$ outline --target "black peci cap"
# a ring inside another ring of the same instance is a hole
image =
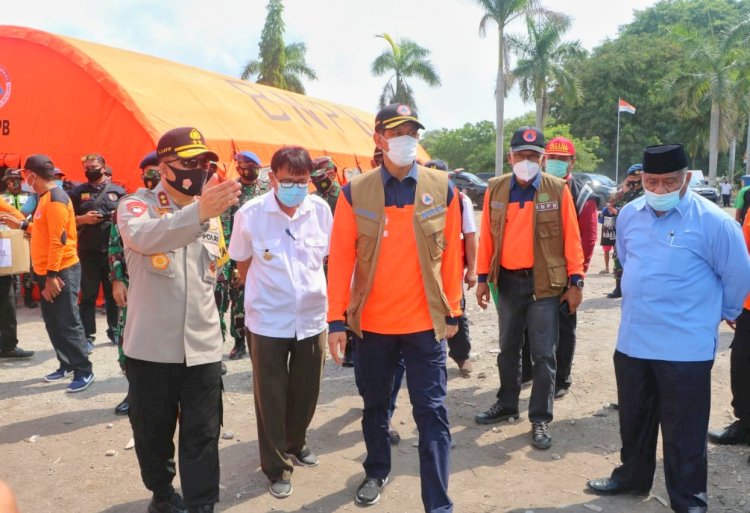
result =
[[[512,151],[532,150],[542,154],[545,152],[545,141],[543,133],[535,127],[523,126],[514,132],[511,140],[510,149]]]
[[[54,178],[54,172],[55,168],[53,163],[49,157],[43,154],[33,154],[27,158],[23,168],[34,173],[38,176],[46,179],[50,179]]]
[[[384,107],[380,110],[376,116],[375,123],[375,132],[394,128],[406,122],[412,122],[419,126],[422,130],[426,128],[419,122],[416,112],[410,107],[404,104],[395,103]]]
[[[665,174],[686,169],[688,166],[688,161],[686,153],[683,146],[678,143],[672,144],[650,146],[644,149],[642,167],[643,165],[643,173],[658,174]]]

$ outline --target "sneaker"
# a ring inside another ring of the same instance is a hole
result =
[[[29,358],[34,355],[34,351],[27,351],[20,348],[16,347],[11,350],[4,351],[0,351],[0,358],[7,358],[20,359]]]
[[[487,410],[475,416],[476,423],[484,425],[491,424],[507,420],[518,420],[519,416],[517,409],[502,408],[497,402]]]
[[[269,493],[273,496],[277,498],[285,498],[290,496],[292,492],[292,486],[290,480],[278,480],[272,481],[269,485]]]
[[[552,440],[549,434],[547,422],[532,422],[532,444],[536,449],[545,450],[550,448],[552,444]]]
[[[365,505],[371,505],[376,503],[379,501],[382,488],[388,483],[388,477],[381,479],[370,477],[366,477],[358,489],[356,493],[355,499],[357,503]]]
[[[187,513],[187,508],[183,501],[182,497],[176,492],[172,492],[172,494],[167,500],[158,500],[154,497],[148,507],[147,513]]]
[[[93,353],[95,348],[92,342],[92,341],[87,339],[86,342],[86,351],[88,355],[92,354]]]
[[[76,376],[68,387],[66,392],[73,393],[80,392],[88,388],[94,380],[95,376],[93,372],[91,372],[87,375],[83,376]]]
[[[319,463],[319,459],[316,454],[311,451],[307,446],[304,446],[302,450],[295,454],[289,452],[289,455],[294,461],[297,465],[305,467],[316,467]]]
[[[47,382],[56,382],[69,377],[73,375],[73,371],[65,370],[61,368],[54,372],[45,376],[44,379]]]

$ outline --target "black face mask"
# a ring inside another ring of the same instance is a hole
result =
[[[239,169],[240,174],[243,179],[250,182],[256,181],[259,175],[259,170],[256,168],[251,168],[249,169]]]
[[[100,169],[96,170],[87,170],[85,171],[85,175],[88,181],[93,182],[98,181],[103,175],[103,171]]]
[[[327,178],[322,180],[314,182],[314,185],[319,192],[323,193],[329,190],[332,184],[331,180]]]
[[[167,183],[178,191],[188,196],[196,196],[201,193],[207,177],[207,173],[203,168],[189,169],[187,170],[176,168],[168,164],[165,164],[171,169],[175,176],[175,180],[165,179]]]
[[[153,190],[160,181],[160,179],[154,178],[145,178],[144,177],[143,182],[146,188]]]

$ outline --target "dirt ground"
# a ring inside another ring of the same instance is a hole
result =
[[[617,398],[612,360],[620,314],[620,301],[604,297],[613,288],[613,277],[597,274],[603,267],[602,249],[596,248],[578,321],[578,345],[573,371],[574,384],[569,394],[555,403],[555,419],[550,428],[554,443],[548,452],[531,448],[528,420],[482,427],[474,423],[474,415],[492,404],[499,381],[496,365],[497,343],[497,318],[494,310],[480,311],[472,294],[467,299],[473,347],[474,373],[468,380],[460,377],[453,361],[448,364],[449,387],[448,406],[455,447],[452,452],[450,491],[457,512],[481,513],[500,512],[529,513],[557,512],[658,513],[669,511],[660,456],[652,496],[600,498],[585,492],[585,480],[608,475],[619,460],[618,412],[606,407]],[[22,513],[145,513],[150,496],[141,483],[135,452],[124,448],[132,436],[128,419],[113,415],[113,407],[124,397],[127,385],[116,363],[116,347],[99,340],[92,356],[97,381],[87,391],[77,394],[64,394],[67,383],[47,384],[41,378],[56,369],[56,361],[38,311],[22,308],[18,310],[20,347],[38,352],[27,362],[0,361],[0,479],[8,481],[17,494]],[[327,513],[359,510],[352,497],[363,476],[364,445],[360,428],[361,402],[355,388],[352,369],[339,368],[327,360],[318,409],[309,431],[308,444],[320,455],[320,467],[295,469],[292,496],[281,501],[268,495],[266,477],[260,472],[249,360],[227,361],[224,432],[234,432],[234,439],[220,441],[221,473],[221,499],[216,511],[240,513],[309,511]],[[393,451],[393,470],[380,502],[368,509],[373,512],[422,512],[416,443],[417,435],[406,390],[403,386],[394,420],[403,440]],[[750,512],[748,447],[708,447],[710,512]],[[711,428],[721,427],[732,421],[729,382],[729,356],[730,330],[722,325],[713,381]],[[531,389],[525,388],[521,396],[521,411],[525,410]],[[105,332],[105,318],[98,315],[98,333]]]

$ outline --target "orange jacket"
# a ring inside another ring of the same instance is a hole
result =
[[[34,272],[39,275],[54,276],[60,271],[72,266],[79,262],[77,254],[77,233],[75,217],[72,202],[66,193],[59,186],[39,195],[39,202],[33,217],[33,223],[31,233],[31,255]]]
[[[4,212],[11,213],[13,216],[22,221],[25,220],[25,216],[18,210],[12,206],[4,199],[0,195],[0,212]]]

